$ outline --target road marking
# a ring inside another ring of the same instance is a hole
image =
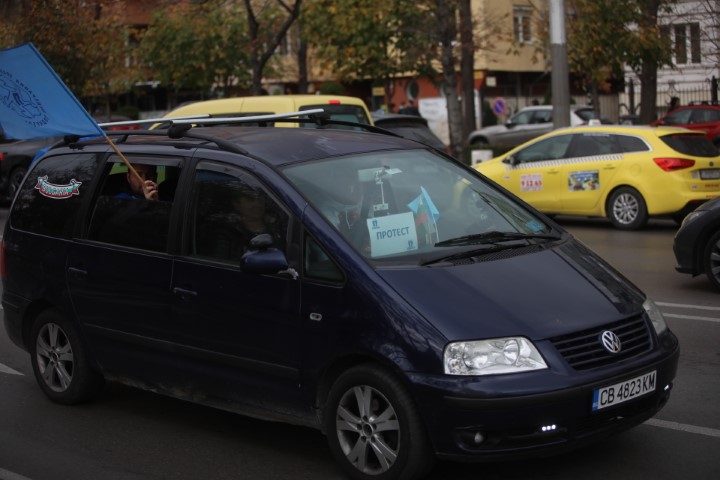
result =
[[[720,323],[720,319],[716,318],[705,317],[695,316],[684,315],[672,314],[663,313],[663,316],[667,318],[675,318],[691,320],[707,321],[709,322]]]
[[[674,308],[693,309],[697,309],[713,311],[720,311],[720,307],[702,306],[698,305],[682,304],[671,303],[659,302],[655,302],[658,306]]]
[[[0,364],[0,373],[4,373],[18,375],[23,375],[22,373],[15,370],[1,363]]]
[[[660,302],[656,302],[656,305],[667,308],[690,309],[703,310],[710,312],[720,312],[720,307],[704,306],[685,304],[670,303]],[[720,318],[701,316],[685,315],[670,313],[665,313],[663,310],[663,316],[670,318],[675,318],[689,320],[708,321],[706,322],[720,323]]]
[[[656,419],[650,419],[645,422],[645,424],[657,427],[670,429],[680,431],[713,437],[720,438],[720,430],[711,428],[683,424],[675,422]]]

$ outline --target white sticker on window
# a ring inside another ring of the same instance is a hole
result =
[[[371,218],[367,219],[367,224],[370,235],[370,239],[371,253],[373,257],[377,257],[415,250],[417,250],[418,246],[414,217],[412,212],[398,214]]]

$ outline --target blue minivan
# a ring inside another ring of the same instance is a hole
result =
[[[556,223],[473,170],[430,147],[374,129],[241,127],[178,124],[166,131],[112,132],[118,152],[102,140],[72,141],[52,149],[30,170],[12,205],[2,242],[3,305],[8,336],[28,353],[40,388],[55,403],[74,404],[96,397],[106,379],[254,417],[315,427],[323,432],[341,469],[352,479],[421,479],[436,458],[483,461],[552,454],[585,445],[644,422],[668,402],[678,364],[679,344],[650,298]],[[133,189],[133,172],[139,164],[155,195]]]

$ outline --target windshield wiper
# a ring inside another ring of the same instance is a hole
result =
[[[449,255],[443,255],[427,260],[419,262],[421,266],[426,266],[442,262],[450,262],[480,255],[493,251],[516,248],[527,244],[525,242],[521,245],[508,243],[500,245],[505,242],[515,242],[519,240],[530,240],[534,239],[555,240],[561,240],[560,236],[548,234],[531,234],[516,232],[504,232],[492,231],[482,233],[469,235],[446,240],[435,244],[435,246],[445,247],[446,246],[457,246],[480,245],[478,248],[474,248]]]
[[[462,236],[441,241],[433,245],[436,247],[458,246],[482,244],[492,244],[506,241],[532,239],[560,240],[559,236],[551,234],[511,232],[491,231],[480,233]]]

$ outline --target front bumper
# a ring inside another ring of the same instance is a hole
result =
[[[546,388],[542,391],[542,382],[533,385],[535,392],[518,395],[471,395],[458,394],[457,379],[452,379],[414,375],[410,378],[418,389],[421,410],[438,457],[447,459],[470,461],[502,460],[512,458],[533,457],[559,453],[581,447],[637,425],[654,416],[668,401],[679,358],[679,348],[675,336],[667,332],[672,338],[662,343],[674,345],[660,358],[618,374],[558,389]],[[596,412],[591,412],[594,389],[633,378],[654,370],[658,373],[654,392]],[[484,389],[494,379],[475,378],[460,379],[467,391]]]

